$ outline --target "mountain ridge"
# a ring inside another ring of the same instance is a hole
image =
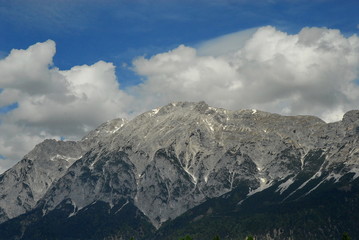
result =
[[[290,202],[315,192],[329,182],[339,183],[344,176],[354,181],[359,177],[358,147],[359,125],[359,110],[353,110],[346,113],[342,121],[327,123],[314,116],[283,116],[255,110],[246,110],[232,111],[208,106],[205,102],[194,103],[178,102],[148,111],[129,121],[122,119],[116,119],[103,124],[88,134],[78,142],[48,140],[38,145],[14,167],[0,176],[0,188],[4,197],[0,200],[0,220],[6,225],[9,219],[17,217],[37,209],[45,217],[53,212],[61,206],[73,206],[67,218],[72,218],[97,202],[107,203],[110,210],[130,202],[144,217],[141,221],[148,222],[157,229],[194,208],[209,201],[242,189],[238,204],[276,185],[272,194],[280,196],[282,202]],[[20,197],[21,203],[5,204],[16,197]],[[47,170],[37,173],[44,166],[48,166],[42,162],[51,163]],[[45,179],[39,177],[37,181],[33,176],[52,176]],[[15,172],[22,177],[12,178]],[[39,166],[29,164],[35,161]],[[28,168],[32,171],[23,171]]]

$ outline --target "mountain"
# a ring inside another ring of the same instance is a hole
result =
[[[90,132],[85,138],[78,142],[72,141],[66,141],[46,140],[39,144],[18,163],[12,168],[7,171],[0,176],[0,223],[13,218],[30,210],[35,207],[36,203],[41,199],[52,184],[63,176],[71,165],[100,141],[110,135],[124,124],[126,120],[120,119],[116,119],[108,123],[103,124],[95,130]]]
[[[188,233],[200,239],[210,238],[217,234],[226,239],[244,238],[249,233],[260,239],[319,239],[338,238],[345,231],[359,236],[359,183],[359,110],[348,111],[340,122],[327,123],[314,116],[283,116],[255,110],[233,111],[211,107],[203,102],[195,103],[181,102],[167,105],[142,114],[130,121],[116,119],[105,123],[78,142],[47,140],[38,145],[15,166],[0,176],[0,220],[0,239],[128,239],[133,236],[137,239],[175,239]]]

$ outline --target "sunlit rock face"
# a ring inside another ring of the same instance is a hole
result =
[[[42,209],[44,216],[65,202],[73,205],[72,215],[99,201],[107,203],[111,208],[121,203],[133,203],[156,228],[160,227],[165,221],[176,218],[188,210],[210,199],[228,193],[240,186],[245,186],[246,196],[250,196],[284,180],[279,186],[277,192],[282,194],[301,176],[305,175],[309,179],[322,178],[323,182],[332,179],[338,180],[351,171],[353,180],[359,176],[359,148],[357,143],[359,134],[359,111],[351,111],[345,114],[342,121],[328,124],[314,116],[283,116],[252,109],[235,111],[211,107],[203,102],[196,103],[180,102],[170,104],[144,113],[130,121],[118,119],[105,123],[78,142],[47,140],[38,145],[15,166],[0,177],[1,198],[0,203],[0,220],[5,221],[37,207]]]

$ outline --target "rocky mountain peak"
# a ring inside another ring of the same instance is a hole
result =
[[[348,124],[349,124],[353,123],[358,122],[359,118],[359,110],[353,110],[346,112],[343,117],[342,122]]]
[[[111,208],[123,209],[118,204],[132,204],[157,228],[170,219],[174,219],[190,209],[210,199],[219,197],[229,193],[240,187],[243,193],[241,201],[268,188],[278,185],[278,195],[287,194],[289,198],[313,180],[318,180],[318,185],[310,186],[308,191],[313,191],[321,184],[332,179],[337,180],[351,172],[353,179],[359,176],[358,149],[357,143],[359,135],[353,133],[359,117],[359,110],[351,111],[345,114],[341,122],[328,124],[314,116],[283,116],[253,109],[233,111],[209,106],[204,102],[176,102],[144,113],[129,121],[122,119],[116,119],[107,122],[90,132],[80,142],[47,140],[37,146],[12,169],[1,176],[0,187],[6,200],[0,201],[0,205],[4,220],[15,217],[36,207],[45,215],[66,204],[73,207],[70,217],[98,202],[104,202]],[[297,185],[293,184],[304,176],[305,180]],[[291,193],[286,192],[290,185],[294,186]]]
[[[94,130],[90,131],[85,137],[83,137],[81,141],[86,142],[90,142],[103,140],[117,132],[120,129],[129,121],[127,120],[122,118],[118,118],[106,122],[102,124]]]

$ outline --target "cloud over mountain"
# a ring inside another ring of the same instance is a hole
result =
[[[232,109],[245,108],[256,108],[286,114],[311,114],[316,115],[328,121],[339,120],[345,111],[357,107],[359,90],[358,85],[354,82],[358,78],[359,56],[359,39],[356,35],[346,38],[339,31],[323,28],[303,28],[298,34],[290,35],[269,26],[260,28],[248,39],[233,34],[234,41],[221,39],[211,42],[212,45],[204,44],[206,49],[200,53],[213,52],[216,56],[205,56],[198,54],[194,48],[181,46],[169,52],[159,54],[148,59],[140,58],[134,61],[135,71],[149,79],[140,86],[142,94],[148,98],[162,103],[181,99],[198,100],[204,100],[213,105]],[[219,49],[224,49],[224,54],[219,54]],[[227,49],[236,49],[228,53]]]
[[[0,86],[4,89],[0,95],[0,102],[2,107],[16,102],[18,107],[1,116],[0,135],[0,154],[14,160],[18,160],[37,143],[45,138],[58,138],[62,136],[69,138],[76,138],[101,123],[106,119],[111,119],[121,114],[121,110],[129,100],[127,94],[121,91],[115,75],[115,68],[113,64],[100,61],[90,66],[76,66],[66,71],[62,71],[52,65],[52,59],[55,53],[55,43],[50,40],[43,43],[38,43],[25,50],[14,50],[5,58],[0,61]]]
[[[122,91],[115,74],[115,65],[101,61],[91,65],[75,66],[68,70],[61,70],[53,65],[53,57],[56,51],[54,42],[50,40],[32,46],[25,50],[13,50],[7,57],[0,60],[0,107],[18,103],[16,108],[0,115],[0,155],[5,156],[7,160],[0,160],[0,171],[9,167],[26,153],[37,143],[45,138],[75,138],[80,136],[102,122],[120,116],[125,117],[174,101],[195,101],[204,100],[214,106],[232,109],[253,108],[290,115],[301,114],[317,115],[327,121],[339,120],[345,111],[357,108],[359,101],[358,73],[359,67],[359,38],[355,35],[348,37],[344,36],[337,30],[322,28],[304,28],[297,34],[291,35],[268,26],[241,33],[233,34],[206,42],[196,48],[181,45],[175,49],[148,58],[140,57],[133,61],[133,70],[144,78],[140,84]]]

